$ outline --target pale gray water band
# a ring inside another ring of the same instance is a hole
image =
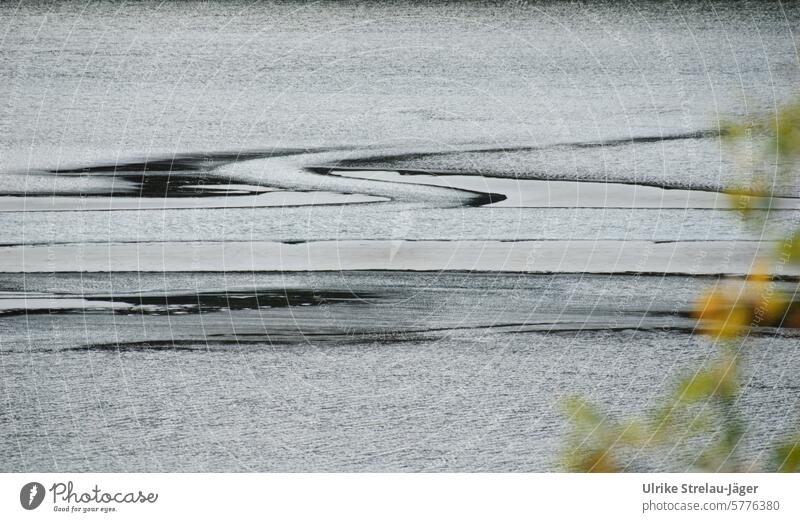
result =
[[[725,283],[719,275],[747,273],[757,249],[770,249],[798,224],[797,184],[781,182],[768,189],[784,198],[780,208],[753,212],[773,223],[744,222],[722,191],[742,180],[720,130],[724,122],[778,106],[794,96],[800,80],[797,56],[798,5],[784,2],[635,2],[267,3],[213,2],[0,4],[0,206],[0,404],[0,471],[537,471],[558,469],[557,455],[567,425],[558,403],[567,394],[582,393],[624,418],[642,410],[666,393],[678,373],[696,368],[716,352],[690,313],[701,290]],[[741,407],[749,422],[742,454],[763,463],[772,444],[798,428],[797,329],[764,325],[742,342],[747,350]],[[636,470],[684,470],[703,447],[637,460]],[[796,297],[797,279],[784,274],[778,286]]]

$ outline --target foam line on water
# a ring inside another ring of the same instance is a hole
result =
[[[669,189],[643,185],[616,183],[517,179],[463,175],[412,174],[389,170],[329,170],[330,175],[347,178],[375,180],[396,183],[441,187],[491,194],[501,194],[505,198],[489,203],[485,206],[513,208],[599,208],[693,209],[733,210],[741,207],[739,200],[731,195],[719,192],[697,190]],[[775,198],[771,200],[752,198],[749,207],[761,209],[800,209],[800,199],[790,198]]]
[[[774,250],[775,242],[699,241],[665,243],[603,240],[593,241],[424,241],[350,240],[289,243],[262,241],[202,242],[118,244],[71,244],[47,246],[17,246],[0,248],[0,272],[114,272],[243,271],[282,272],[374,270],[515,272],[540,273],[596,273],[725,274],[741,275],[751,272],[757,257]],[[800,267],[786,267],[782,275],[800,276]]]
[[[358,194],[344,194],[326,191],[301,192],[297,191],[266,191],[257,195],[230,195],[192,198],[188,197],[176,198],[99,197],[24,197],[0,196],[0,212],[93,211],[138,210],[189,209],[282,207],[371,203],[388,201],[388,198]]]

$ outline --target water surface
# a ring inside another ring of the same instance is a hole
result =
[[[797,186],[776,184],[775,194],[785,198],[770,227],[743,223],[722,190],[740,179],[719,136],[720,122],[773,107],[793,96],[800,79],[795,35],[800,15],[796,6],[773,2],[446,3],[117,3],[0,5],[0,449],[0,471],[554,471],[566,423],[558,401],[567,394],[582,393],[623,417],[640,410],[666,392],[678,372],[697,367],[717,349],[697,332],[690,311],[700,289],[719,284],[723,275],[746,273],[754,256],[798,224]],[[772,443],[798,427],[797,331],[762,327],[741,342],[749,349],[741,406],[750,419],[744,454],[761,461]],[[658,470],[686,470],[695,452],[675,449],[636,465]],[[796,292],[797,281],[788,277],[780,286]]]

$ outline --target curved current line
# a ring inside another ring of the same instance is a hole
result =
[[[614,147],[682,140],[698,140],[719,137],[719,132],[708,130],[678,134],[655,136],[643,136],[595,141],[549,144],[540,146],[516,145],[505,147],[488,147],[464,146],[456,150],[395,148],[361,147],[277,148],[231,152],[183,153],[113,164],[82,166],[51,170],[46,173],[58,175],[77,175],[122,176],[134,186],[128,193],[111,195],[100,192],[80,195],[97,196],[204,197],[203,192],[188,193],[180,188],[194,184],[241,183],[277,189],[300,191],[329,191],[347,195],[358,194],[389,199],[379,204],[419,208],[450,208],[482,206],[501,202],[509,197],[503,193],[475,190],[471,187],[451,187],[428,183],[399,182],[383,179],[353,178],[332,174],[333,170],[346,171],[391,171],[401,174],[480,176],[486,178],[582,182],[598,183],[598,180],[577,180],[569,176],[504,176],[500,172],[487,175],[476,172],[446,172],[440,169],[433,170],[386,167],[385,162],[468,153],[493,153],[567,148],[572,150],[601,147]],[[620,179],[605,183],[655,187],[665,189],[687,189],[683,186]],[[240,194],[230,193],[226,197],[237,198]],[[28,194],[54,196],[53,192],[46,194]],[[385,165],[372,167],[377,162]],[[159,194],[149,194],[153,189]]]

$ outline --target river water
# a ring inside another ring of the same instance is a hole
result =
[[[791,100],[800,79],[796,40],[800,9],[772,2],[664,2],[354,3],[29,3],[0,5],[0,471],[555,471],[567,423],[559,404],[565,395],[581,393],[622,417],[641,411],[665,394],[677,376],[712,356],[717,348],[697,331],[689,313],[698,293],[729,275],[747,274],[756,255],[799,223],[796,185],[775,185],[781,200],[768,227],[743,222],[723,190],[740,179],[719,133],[720,123]],[[797,335],[766,328],[741,341],[747,350],[742,409],[750,420],[743,454],[762,462],[771,444],[799,426]],[[648,470],[686,470],[703,448],[677,448],[647,459]]]

